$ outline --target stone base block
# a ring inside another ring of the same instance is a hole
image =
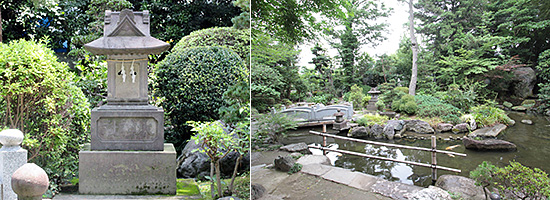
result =
[[[122,106],[106,105],[98,108],[94,108],[91,113],[91,150],[141,150],[162,151],[164,143],[164,113],[162,109],[154,106],[148,105],[144,106],[136,105],[128,106],[130,105]]]
[[[90,144],[86,144],[83,149],[79,152],[79,194],[85,194],[105,195],[116,194],[124,195],[133,194],[176,194],[176,171],[177,165],[175,149],[172,144],[166,143],[164,146],[164,151],[90,151]]]
[[[11,179],[12,175],[16,170],[22,166],[27,163],[27,154],[28,154],[27,150],[20,148],[9,149],[7,148],[2,148],[0,151],[0,184],[3,184],[2,190],[0,191],[2,195],[0,199],[17,199],[17,194],[13,190],[11,184]]]

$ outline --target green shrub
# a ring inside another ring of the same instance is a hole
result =
[[[307,102],[321,103],[326,105],[330,103],[333,97],[333,95],[327,93],[323,93],[325,94],[316,95],[306,99]]]
[[[378,100],[375,104],[378,110],[380,111],[384,111],[386,109],[386,105],[385,104],[382,100]]]
[[[301,170],[303,166],[302,164],[298,163],[294,163],[294,164],[291,168],[291,169],[286,173],[291,174],[301,171]]]
[[[480,98],[477,92],[481,87],[478,82],[469,81],[465,80],[466,84],[464,85],[453,84],[449,85],[446,95],[443,96],[443,101],[456,107],[457,108],[461,109],[461,111],[465,112],[469,111],[471,107],[475,106],[478,98]]]
[[[367,114],[357,120],[356,123],[357,123],[361,126],[371,126],[375,124],[377,124],[381,125],[386,123],[389,119],[389,117],[384,115],[380,115],[377,113],[375,114]]]
[[[174,143],[177,150],[181,150],[185,142],[190,136],[189,128],[186,124],[187,121],[210,121],[219,119],[218,108],[228,105],[221,96],[232,86],[247,79],[247,71],[238,55],[226,48],[220,47],[196,47],[192,48],[180,49],[175,48],[166,58],[155,66],[155,73],[153,81],[154,86],[154,95],[165,99],[161,104],[165,111],[166,119],[166,124],[171,127],[165,133],[167,142]]]
[[[240,122],[249,122],[250,114],[250,89],[248,80],[237,82],[237,83],[229,87],[227,91],[224,92],[222,98],[225,102],[226,105],[219,108],[218,112],[224,122],[234,125]]]
[[[249,62],[250,52],[250,35],[248,29],[243,29],[241,30],[230,27],[212,27],[214,28],[209,28],[195,31],[184,37],[175,45],[174,49],[181,49],[193,47],[199,47],[216,46],[228,48],[236,52],[247,66],[250,66]]]
[[[91,108],[97,107],[99,105],[105,103],[103,102],[106,98],[107,94],[107,61],[91,61],[87,64],[83,64],[82,60],[79,64],[74,67],[79,71],[79,75],[75,79],[75,83],[82,91],[88,100],[90,104]],[[90,59],[87,56],[86,59]]]
[[[536,68],[541,72],[537,73],[537,74],[541,79],[545,80],[538,84],[540,88],[539,92],[538,97],[541,102],[541,105],[542,109],[546,109],[550,108],[550,49],[547,50],[539,54],[538,64]]]
[[[404,92],[404,87],[396,87],[396,88],[383,92],[381,96],[380,97],[379,101],[383,101],[384,102],[386,106],[391,107],[393,110],[393,106],[392,105],[394,101],[396,101],[400,100],[403,95],[407,94],[408,90],[407,88],[407,92]]]
[[[48,173],[54,191],[58,183],[72,178],[77,175],[78,167],[78,154],[81,144],[89,141],[88,130],[90,119],[89,103],[80,89],[73,84],[74,77],[65,63],[58,62],[54,52],[47,48],[45,44],[32,41],[18,40],[0,44],[0,95],[0,110],[1,116],[0,121],[2,126],[19,129],[26,135],[22,145],[28,152],[29,162],[35,163],[40,166]]]
[[[395,87],[394,90],[404,93],[408,94],[408,88],[406,87]]]
[[[408,94],[404,94],[399,100],[393,102],[391,108],[395,111],[403,112],[409,114],[409,115],[413,115],[416,111],[418,108],[414,96]]]
[[[493,105],[489,105],[486,104],[477,106],[471,108],[471,114],[474,118],[476,122],[480,127],[484,127],[491,126],[495,124],[500,123],[508,125],[509,124],[511,120],[506,114],[504,110],[498,108]]]
[[[439,99],[431,96],[420,95],[416,95],[415,97],[418,107],[418,111],[417,109],[416,115],[420,117],[439,117],[443,120],[448,122],[457,123],[461,120],[459,117],[461,114],[460,110],[452,105],[445,103]]]
[[[498,189],[501,196],[513,199],[546,199],[550,198],[550,179],[547,173],[537,168],[532,169],[524,166],[517,162],[511,161],[509,165],[502,168],[497,167],[485,161],[475,169],[475,170],[470,172],[470,177],[476,181],[476,185],[485,187],[490,187]]]
[[[292,117],[285,114],[279,113],[268,113],[264,114],[258,114],[256,121],[258,122],[255,125],[257,128],[252,138],[252,142],[258,144],[270,143],[274,143],[278,142],[279,138],[284,137],[287,130],[291,129],[295,129],[297,127],[297,123]]]
[[[363,108],[363,99],[365,96],[363,92],[363,88],[358,86],[359,85],[355,84],[351,87],[349,94],[348,99],[349,97],[348,101],[352,102],[354,108],[358,109]]]

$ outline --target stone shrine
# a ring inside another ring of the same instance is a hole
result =
[[[148,104],[148,70],[148,54],[159,54],[168,49],[170,45],[150,36],[150,17],[148,11],[136,12],[126,9],[119,12],[105,11],[104,36],[83,46],[85,49],[96,55],[107,55],[108,71],[107,77],[108,87],[107,104],[93,109],[91,113],[91,144],[86,144],[79,154],[79,192],[83,194],[176,194],[176,154],[173,144],[164,144],[164,109]]]

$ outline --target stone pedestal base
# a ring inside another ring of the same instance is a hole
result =
[[[17,199],[17,194],[13,191],[11,183],[11,178],[13,173],[20,167],[27,163],[27,155],[28,151],[19,147],[14,149],[4,148],[0,149],[0,184],[3,184],[0,199]]]
[[[79,194],[119,194],[123,195],[132,194],[176,194],[176,151],[172,144],[164,143],[164,151],[90,151],[90,144],[86,144],[83,149],[79,152]]]
[[[164,147],[164,113],[162,109],[154,106],[148,105],[143,106],[137,105],[116,106],[110,105],[105,105],[98,108],[94,108],[91,112],[91,150],[139,150],[162,151]]]

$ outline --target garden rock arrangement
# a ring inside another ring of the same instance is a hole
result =
[[[279,170],[284,172],[288,172],[293,167],[296,162],[291,156],[280,156],[274,160],[274,167]]]
[[[210,175],[210,159],[206,154],[199,151],[193,151],[200,148],[200,144],[196,144],[194,140],[190,140],[186,145],[182,151],[181,155],[177,158],[178,164],[177,173],[178,177],[182,178],[186,178],[205,177]],[[234,152],[230,152],[227,156],[220,160],[222,176],[228,177],[232,175],[234,166],[237,159],[240,153]],[[249,167],[250,159],[250,155],[248,152],[241,160],[239,166],[239,173],[246,171],[248,171]]]
[[[485,197],[483,190],[481,186],[476,186],[474,180],[466,177],[454,175],[441,175],[437,180],[435,186],[439,187],[449,192],[456,194],[460,194],[460,197],[466,200],[471,200],[484,199]]]
[[[507,127],[506,125],[500,124],[496,124],[495,126],[482,128],[472,132],[473,133],[468,134],[468,137],[496,137],[498,136],[500,132],[504,131]]]
[[[284,146],[280,147],[279,150],[281,150],[291,152],[296,152],[304,154],[311,154],[311,152],[309,149],[307,144],[302,142],[301,143],[297,143]]]
[[[513,151],[517,149],[516,145],[510,142],[502,140],[496,139],[475,140],[471,138],[467,137],[463,137],[463,143],[466,149],[481,150],[481,151],[500,150],[509,151]]]

